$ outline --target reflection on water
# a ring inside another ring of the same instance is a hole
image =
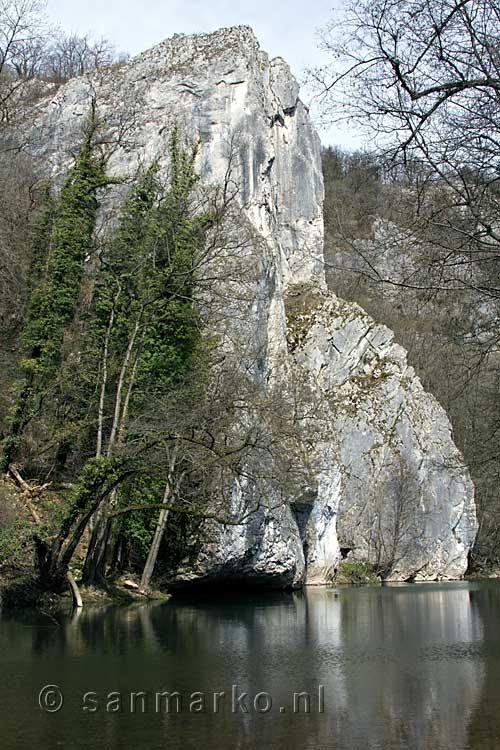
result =
[[[500,747],[500,648],[499,644],[500,586],[494,582],[331,589],[320,588],[292,594],[246,594],[236,597],[200,596],[163,605],[83,611],[72,618],[54,620],[45,613],[3,613],[0,622],[0,747],[36,750],[62,748],[182,749],[201,746],[203,750],[264,747],[285,748],[468,750],[492,750]],[[38,706],[39,689],[48,684],[60,685],[66,701],[56,714],[45,714]],[[156,711],[156,692],[179,691],[183,701],[181,713]],[[306,699],[299,703],[301,713],[293,713],[294,692],[307,692],[311,696],[310,713],[305,713]],[[118,713],[106,712],[106,699],[111,692],[119,694]],[[145,714],[142,699],[135,703],[136,713],[131,712],[130,693],[145,692]],[[257,707],[273,706],[267,713],[256,713],[252,698],[264,690]],[[248,696],[233,708],[232,685]],[[190,698],[197,691],[200,713],[189,712]],[[324,686],[324,712],[320,712],[320,686]],[[217,699],[218,713],[214,713],[214,692],[225,692]],[[99,707],[96,712],[84,711],[83,706]],[[82,697],[92,690],[92,703]]]

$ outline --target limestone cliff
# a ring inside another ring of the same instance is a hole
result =
[[[343,556],[375,563],[390,580],[456,578],[465,573],[468,553],[477,529],[471,480],[452,439],[448,418],[434,399],[425,392],[389,330],[375,323],[356,305],[344,303],[326,292],[323,264],[323,189],[319,140],[286,62],[279,58],[270,61],[247,26],[204,35],[178,35],[120,67],[52,89],[38,106],[34,152],[57,180],[66,172],[81,136],[81,124],[94,98],[106,142],[116,142],[108,165],[112,173],[132,176],[139,165],[159,158],[162,169],[168,169],[168,142],[172,125],[177,122],[183,132],[200,140],[199,170],[206,185],[221,183],[229,176],[238,187],[238,200],[262,247],[253,299],[244,310],[245,339],[258,343],[261,359],[257,374],[264,387],[291,388],[292,379],[300,381],[317,415],[307,426],[315,475],[309,487],[297,487],[289,503],[260,508],[244,525],[218,528],[210,544],[203,545],[196,561],[178,571],[177,580],[251,579],[283,585],[328,582]]]

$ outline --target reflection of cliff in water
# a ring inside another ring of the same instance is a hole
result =
[[[327,590],[323,588],[290,594],[263,594],[247,592],[239,598],[213,597],[174,601],[165,605],[83,611],[74,618],[55,622],[42,614],[18,615],[0,620],[0,662],[4,685],[0,690],[4,712],[0,737],[18,737],[22,725],[21,744],[35,750],[60,745],[75,748],[184,748],[201,743],[205,750],[261,746],[282,748],[456,750],[492,748],[498,744],[477,744],[483,714],[498,739],[500,734],[496,697],[497,654],[495,624],[498,619],[500,589],[463,584]],[[181,716],[146,714],[109,715],[103,711],[90,717],[82,712],[78,697],[90,690],[100,693],[175,690],[186,696],[200,690],[208,696],[205,714],[188,714],[188,699]],[[67,694],[64,710],[55,717],[37,713],[32,722],[24,722],[21,707],[32,704],[41,686],[48,683],[60,684]],[[231,685],[248,694],[249,714],[231,712]],[[271,713],[257,715],[251,706],[254,695],[265,690],[274,699]],[[293,693],[306,691],[312,696],[310,714],[293,714]],[[212,692],[225,691],[218,715],[213,713]],[[318,714],[318,684],[324,685],[325,713]],[[491,656],[492,668],[484,666]]]
[[[338,602],[341,610],[338,646],[341,652],[341,687],[334,692],[331,709],[336,716],[336,734],[342,747],[393,748],[466,750],[468,723],[479,698],[484,677],[484,667],[481,652],[482,630],[481,619],[471,606],[467,586],[439,587],[424,586],[402,586],[378,589],[346,589],[339,594]],[[320,606],[314,608],[316,616],[322,618],[316,627],[319,633],[325,632],[325,622],[329,620],[331,609],[325,606],[325,599],[319,595]]]
[[[481,620],[483,629],[483,641],[481,651],[485,674],[481,696],[477,704],[469,725],[469,741],[467,746],[475,750],[497,750],[500,745],[500,643],[499,639],[500,627],[500,586],[496,580],[470,591],[471,608],[477,618]]]

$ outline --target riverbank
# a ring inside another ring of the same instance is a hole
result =
[[[61,594],[50,592],[43,588],[33,575],[21,570],[0,570],[0,607],[7,609],[45,609],[73,609],[71,593],[69,589]],[[173,594],[153,589],[146,595],[140,592],[138,582],[132,574],[126,574],[100,588],[83,586],[79,587],[84,607],[118,605],[129,605],[137,603],[169,601]],[[370,565],[354,563],[340,565],[337,574],[330,584],[341,589],[352,587],[368,587],[397,585],[393,582],[385,581],[374,573]],[[462,582],[481,583],[500,579],[500,571],[496,570],[488,573],[476,573],[465,576]],[[460,581],[426,581],[427,585],[453,583]],[[324,586],[318,587],[302,587],[302,591],[312,588],[329,588]],[[229,591],[221,586],[214,591]],[[401,584],[412,585],[412,582],[400,582]],[[253,593],[258,592],[259,588],[252,588]],[[413,584],[418,587],[421,581]]]
[[[47,591],[33,575],[28,574],[24,571],[5,570],[0,572],[0,606],[9,609],[23,609],[27,608],[46,609],[66,607],[71,609],[73,605],[71,593],[69,589],[60,594]],[[138,602],[159,601],[166,601],[170,598],[170,594],[152,589],[147,595],[140,592],[138,584],[131,576],[123,576],[101,588],[83,586],[79,588],[82,600],[84,606],[92,605],[131,604]]]

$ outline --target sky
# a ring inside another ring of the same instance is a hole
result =
[[[151,47],[175,33],[210,32],[222,27],[245,24],[253,28],[263,49],[272,56],[281,56],[290,64],[292,71],[300,81],[306,68],[319,64],[325,59],[319,47],[318,32],[331,18],[332,8],[338,8],[343,0],[240,0],[156,0],[143,0],[140,4],[135,0],[54,0],[48,0],[47,7],[50,20],[69,32],[90,33],[96,39],[103,37],[109,39],[119,51],[134,55]],[[323,143],[349,148],[362,147],[362,139],[351,129],[334,126],[320,132]],[[308,102],[308,93],[303,91],[303,99]]]

